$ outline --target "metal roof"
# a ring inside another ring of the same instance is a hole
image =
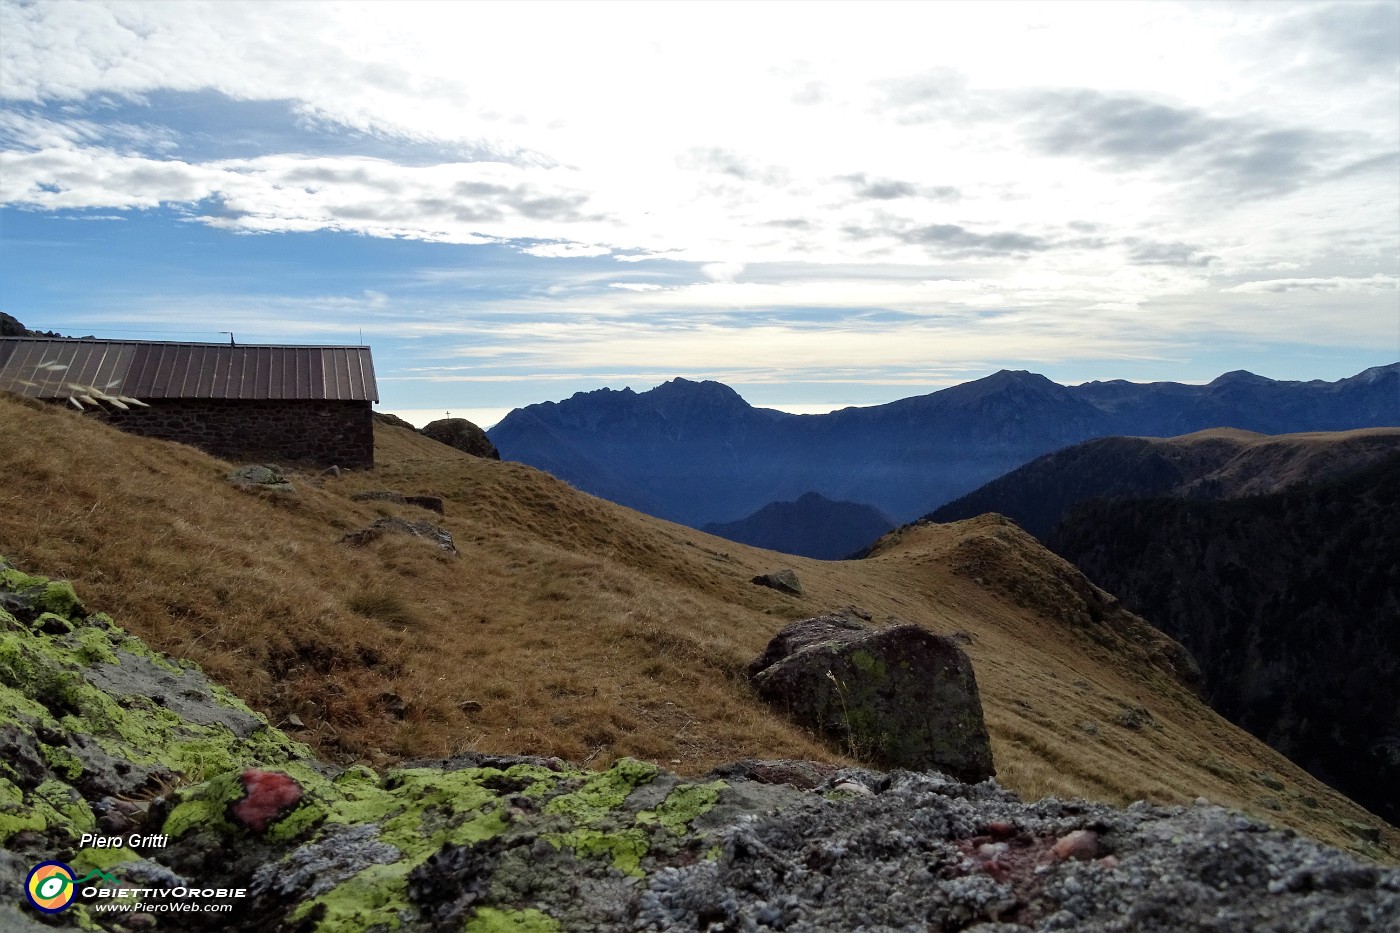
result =
[[[32,338],[0,338],[0,391],[11,391],[39,398],[62,398],[91,394],[90,388],[107,395],[142,399],[247,399],[379,401],[370,348],[358,346],[302,346]]]

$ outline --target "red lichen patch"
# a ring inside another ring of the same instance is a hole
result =
[[[1014,825],[1008,822],[1000,821],[992,821],[987,824],[987,834],[996,839],[1005,839],[1010,838],[1015,835],[1017,831]]]
[[[262,833],[284,812],[299,803],[303,795],[303,789],[297,781],[285,774],[254,769],[248,769],[241,776],[245,791],[245,797],[232,807],[232,816],[241,825],[256,833]]]
[[[1091,860],[1097,858],[1101,853],[1099,834],[1091,830],[1075,830],[1058,839],[1052,848],[1052,855],[1058,860],[1076,859],[1081,860]]]
[[[1048,866],[1071,859],[1098,859],[1098,864],[1109,869],[1117,867],[1117,858],[1106,853],[1099,834],[1091,830],[1075,830],[1060,837],[1033,835],[1017,828],[1010,822],[995,821],[988,823],[983,834],[953,842],[966,859],[960,865],[946,867],[942,873],[946,877],[970,872],[980,872],[1009,887],[1017,905],[1012,914],[1002,917],[1002,921],[1033,925],[1046,907],[1040,899]]]

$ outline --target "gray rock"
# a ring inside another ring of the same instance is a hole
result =
[[[240,738],[248,738],[267,727],[266,722],[246,711],[220,704],[214,694],[213,686],[204,673],[194,668],[174,669],[169,662],[159,663],[152,658],[117,649],[115,653],[116,663],[96,663],[81,672],[88,682],[112,696],[128,708],[135,702],[148,702],[170,711],[185,720],[201,725],[221,725]]]
[[[833,739],[852,755],[888,768],[943,771],[963,781],[981,782],[995,773],[978,691],[970,660],[952,639],[942,637],[910,624],[875,631],[848,617],[828,616],[794,622],[778,633],[762,656],[750,666],[750,678],[760,697],[802,724]]]
[[[1045,800],[1028,805],[990,783],[969,786],[923,774],[893,772],[874,795],[828,800],[813,795],[781,810],[733,822],[718,833],[722,850],[717,859],[654,871],[637,900],[633,930],[709,929],[810,931],[853,930],[1103,931],[1268,930],[1287,931],[1392,930],[1400,911],[1400,872],[1359,862],[1349,856],[1217,807],[1161,808],[1138,804],[1125,810],[1083,801]],[[1054,843],[1077,832],[1093,832],[1112,857],[1086,860],[1057,857]]]
[[[295,493],[295,488],[277,465],[248,465],[237,469],[227,474],[227,479],[240,489],[269,491],[277,493]]]
[[[750,581],[757,585],[774,589],[795,596],[803,596],[803,588],[794,570],[785,569],[775,572],[756,576]]]
[[[366,545],[386,534],[402,534],[425,539],[434,542],[441,550],[456,555],[457,551],[451,533],[438,526],[426,521],[408,521],[392,517],[377,520],[366,528],[347,534],[340,539],[340,543],[358,547]]]

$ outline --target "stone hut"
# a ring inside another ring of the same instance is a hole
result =
[[[134,434],[191,444],[219,457],[362,467],[374,465],[372,405],[378,398],[370,348],[351,346],[299,346],[78,339],[0,338],[0,389],[76,407]]]

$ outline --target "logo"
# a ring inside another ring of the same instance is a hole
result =
[[[26,880],[25,892],[28,900],[35,909],[45,913],[56,914],[68,908],[74,899],[77,886],[97,877],[115,883],[115,879],[98,870],[94,870],[81,879],[75,879],[71,868],[64,863],[56,861],[46,861],[35,866],[30,872]]]
[[[58,913],[70,906],[75,894],[75,879],[72,871],[66,864],[55,861],[46,861],[35,866],[27,876],[25,892],[30,904],[40,911],[47,913]]]

